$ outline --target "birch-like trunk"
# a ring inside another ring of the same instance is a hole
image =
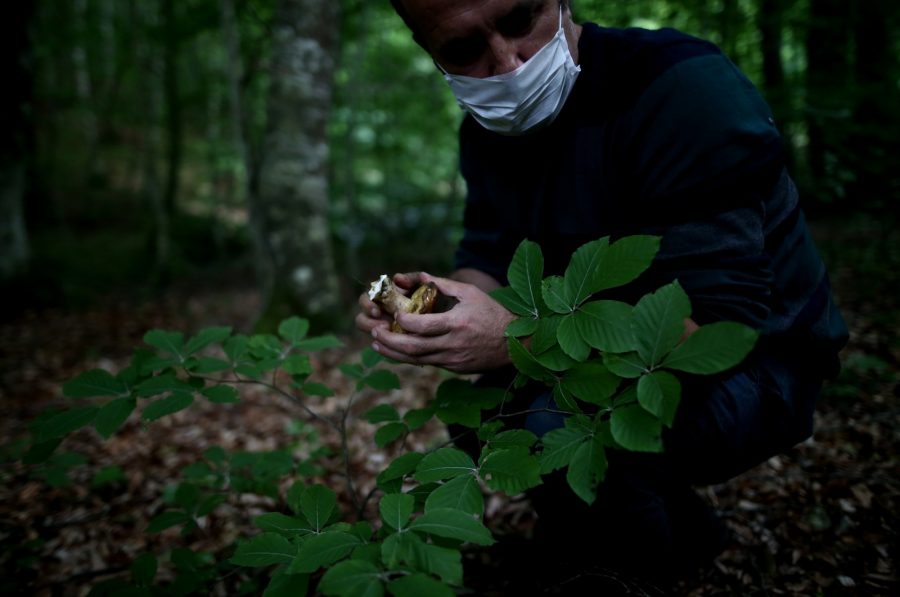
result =
[[[337,3],[330,0],[279,0],[273,31],[273,53],[267,111],[268,118],[260,174],[257,208],[263,224],[265,246],[261,252],[267,262],[259,265],[262,272],[272,272],[267,281],[268,301],[261,325],[269,326],[279,318],[292,312],[309,318],[321,326],[330,322],[339,305],[339,296],[328,221],[328,162],[327,121],[331,102],[338,9]]]

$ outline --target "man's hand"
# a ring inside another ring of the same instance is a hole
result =
[[[434,365],[459,373],[479,372],[497,368],[510,363],[504,331],[515,316],[476,286],[444,278],[439,278],[422,273],[409,276],[406,281],[422,283],[433,282],[441,294],[456,298],[459,302],[450,310],[444,313],[418,314],[400,313],[398,321],[407,334],[395,334],[389,331],[388,320],[376,319],[370,331],[375,341],[373,348],[385,356],[405,363]],[[363,329],[358,315],[357,326]]]
[[[386,323],[388,326],[394,317],[382,309],[368,298],[368,291],[364,291],[357,300],[361,310],[356,317],[356,325],[358,329],[367,334],[371,334],[373,328]],[[394,274],[393,282],[398,291],[402,291],[407,297],[414,289],[422,284],[419,273],[410,273],[408,274]]]

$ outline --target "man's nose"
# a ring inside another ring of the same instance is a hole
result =
[[[515,40],[510,40],[496,33],[489,41],[490,52],[492,57],[489,76],[493,76],[502,74],[516,70],[520,66],[528,59],[519,52],[519,43]]]

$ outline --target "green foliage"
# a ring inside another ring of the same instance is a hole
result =
[[[520,374],[517,383],[543,384],[551,392],[558,412],[568,413],[564,426],[539,438],[525,429],[507,429],[495,410],[509,397],[504,389],[478,387],[459,378],[445,379],[428,405],[402,413],[389,403],[380,402],[359,416],[377,427],[374,443],[384,448],[436,418],[447,424],[462,424],[483,446],[477,459],[454,447],[440,446],[423,454],[401,450],[377,477],[379,533],[366,520],[350,525],[340,504],[351,503],[363,514],[366,505],[350,483],[344,501],[331,488],[303,480],[320,472],[312,461],[326,452],[313,448],[309,461],[297,461],[289,448],[255,453],[210,447],[165,493],[165,507],[151,519],[145,532],[153,534],[176,528],[187,537],[199,528],[200,521],[236,493],[251,492],[284,501],[286,508],[256,516],[257,535],[239,539],[226,565],[258,570],[248,576],[247,590],[268,578],[265,595],[304,594],[312,589],[326,595],[447,594],[463,582],[461,545],[489,545],[495,541],[482,520],[485,510],[483,488],[513,496],[541,484],[544,474],[563,469],[573,492],[590,505],[606,473],[608,450],[661,451],[663,429],[674,424],[680,399],[680,374],[711,374],[733,367],[752,349],[757,332],[728,321],[705,326],[683,338],[691,303],[676,281],[644,297],[634,306],[602,298],[602,292],[633,281],[648,267],[659,246],[659,239],[647,236],[589,242],[574,254],[564,276],[544,278],[540,247],[524,240],[509,267],[510,286],[493,295],[521,317],[507,329],[510,357]],[[352,397],[334,418],[314,412],[320,397],[334,395],[329,387],[309,379],[314,372],[310,352],[340,344],[332,337],[307,338],[308,322],[294,316],[278,325],[278,334],[243,336],[225,328],[209,328],[186,340],[181,333],[152,329],[127,369],[115,374],[100,370],[85,372],[64,386],[72,407],[40,416],[32,423],[33,445],[20,456],[35,466],[34,475],[54,484],[68,483],[67,471],[86,462],[76,454],[52,454],[65,436],[93,424],[99,434],[108,439],[133,415],[149,423],[189,409],[199,397],[224,409],[241,398],[235,384],[258,383],[291,400],[301,401],[312,417],[346,437]],[[338,366],[356,392],[387,393],[401,386],[396,373],[380,367],[384,358],[367,349],[356,362]],[[180,571],[173,585],[196,591],[210,581],[213,564],[190,551],[173,551],[171,561]],[[142,554],[132,566],[132,588],[152,587],[159,564],[154,554]],[[298,420],[289,426],[292,436],[313,446],[319,437],[313,428]],[[96,488],[122,480],[122,470],[110,470],[95,477]],[[295,478],[283,498],[280,488],[286,478]]]

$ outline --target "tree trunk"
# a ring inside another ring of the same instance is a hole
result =
[[[164,33],[164,87],[166,110],[167,144],[167,169],[163,200],[166,211],[170,216],[174,214],[177,200],[182,153],[182,131],[181,108],[179,100],[178,65],[179,39],[174,0],[162,0],[161,8]]]
[[[790,98],[785,81],[784,67],[781,54],[783,43],[783,34],[784,0],[760,0],[757,22],[757,27],[760,34],[760,53],[762,57],[763,87],[767,100],[771,107],[779,127],[784,135],[787,148],[788,165],[793,170],[793,148],[791,144],[791,136],[787,134],[793,122]]]
[[[896,14],[896,0],[856,0],[854,80],[856,92],[852,134],[848,144],[856,178],[851,187],[853,196],[860,202],[877,209],[894,209],[893,194],[900,189],[900,180],[894,163],[900,147],[897,137],[899,94],[895,83],[898,72],[897,60],[891,46],[890,29]]]
[[[806,87],[807,91],[808,163],[813,185],[825,196],[842,194],[835,171],[841,167],[840,161],[842,138],[847,132],[846,112],[850,105],[849,82],[850,31],[851,13],[849,3],[844,0],[810,0],[808,27],[806,40],[807,72]]]
[[[268,263],[261,264],[261,271],[274,273],[265,281],[268,301],[260,326],[271,327],[280,318],[293,312],[309,318],[320,328],[331,324],[339,306],[339,296],[328,221],[328,158],[327,123],[331,100],[336,40],[338,3],[328,0],[279,0],[273,30],[272,67],[267,109],[268,116],[257,200],[265,234],[265,245],[260,252]]]
[[[0,164],[0,229],[0,281],[6,281],[25,272],[29,259],[29,245],[24,216],[24,199],[26,190],[27,154],[28,141],[32,124],[29,117],[33,86],[29,41],[33,10],[32,3],[12,3],[5,12],[5,37],[8,46],[1,56],[6,65],[2,70],[6,75],[6,90],[0,97]]]

